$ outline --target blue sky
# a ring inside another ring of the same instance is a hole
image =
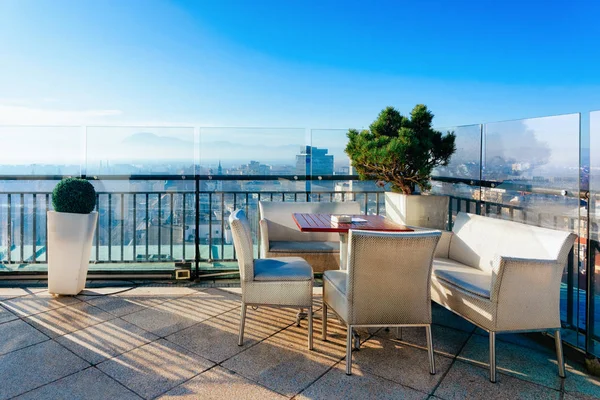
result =
[[[426,103],[436,115],[436,126],[448,126],[576,112],[600,109],[600,27],[600,2],[593,0],[449,1],[257,1],[59,0],[0,0],[0,124],[47,124],[306,127],[317,128],[366,127],[384,106],[393,105],[406,114],[417,103]]]

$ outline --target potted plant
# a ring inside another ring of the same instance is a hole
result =
[[[53,211],[48,211],[47,216],[48,244],[48,291],[53,294],[68,295],[77,295],[85,286],[92,243],[97,221],[97,212],[93,211],[96,204],[96,195],[95,190],[91,183],[84,179],[68,178],[58,183],[53,191],[52,197]]]
[[[386,215],[401,224],[440,229],[444,229],[447,222],[448,196],[415,196],[417,187],[422,193],[431,189],[430,176],[434,167],[447,165],[451,156],[456,150],[454,132],[444,134],[431,128],[434,115],[423,105],[419,104],[413,108],[410,117],[403,116],[393,107],[386,107],[368,129],[360,131],[352,129],[347,134],[349,140],[345,149],[360,179],[377,181],[390,184],[392,192],[385,195]]]

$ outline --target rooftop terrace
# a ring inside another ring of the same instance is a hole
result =
[[[77,297],[50,297],[43,282],[25,282],[3,282],[0,288],[0,340],[0,398],[39,399],[70,398],[166,399],[227,398],[248,399],[389,398],[432,399],[485,398],[588,399],[600,397],[600,379],[589,376],[579,358],[566,352],[567,378],[558,378],[552,340],[541,334],[517,335],[499,335],[497,347],[498,383],[488,381],[486,333],[435,304],[433,308],[437,375],[430,376],[424,334],[417,328],[403,328],[400,340],[384,329],[361,332],[362,346],[354,355],[354,376],[344,374],[345,328],[331,317],[328,342],[320,341],[321,288],[315,288],[315,351],[306,350],[306,321],[295,327],[295,309],[250,308],[244,346],[237,347],[237,329],[239,318],[239,290],[234,281],[225,287],[207,287],[203,284],[88,282],[88,288]]]

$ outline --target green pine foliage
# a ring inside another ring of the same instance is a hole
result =
[[[432,121],[434,116],[425,105],[419,104],[412,110],[410,118],[403,116],[393,107],[388,107],[381,111],[376,120],[370,125],[370,129],[361,131],[350,129],[347,135],[349,140],[345,150],[352,162],[353,166],[362,180],[376,180],[390,183],[392,191],[411,195],[418,185],[422,191],[430,189],[430,176],[433,169],[438,166],[447,166],[451,156],[456,150],[454,132],[448,132],[444,135],[432,128]]]
[[[77,178],[68,178],[59,182],[54,189],[52,195],[52,204],[55,211],[66,213],[89,214],[94,210],[96,203],[96,193],[92,184],[86,180]]]

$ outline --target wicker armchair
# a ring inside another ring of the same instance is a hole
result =
[[[327,309],[332,309],[347,326],[346,374],[351,376],[352,350],[352,332],[355,327],[381,327],[422,326],[426,327],[430,366],[430,373],[435,375],[435,365],[431,329],[431,270],[434,251],[441,235],[439,231],[399,233],[388,233],[356,230],[349,233],[348,270],[325,271],[323,293],[323,341],[327,339]]]
[[[260,201],[259,205],[260,211],[260,224],[261,242],[260,257],[264,258],[296,256],[305,259],[312,267],[314,272],[318,273],[331,269],[340,269],[340,238],[338,233],[312,232],[301,232],[294,221],[292,213],[301,213],[344,214],[361,214],[360,204],[354,201],[340,202],[272,202]]]
[[[238,345],[243,345],[243,338],[247,306],[293,307],[303,309],[308,309],[308,347],[311,351],[313,347],[313,315],[312,311],[313,273],[311,266],[303,259],[299,257],[287,257],[264,259],[254,259],[252,236],[249,223],[243,210],[236,210],[231,215],[229,219],[238,260],[242,293],[242,301]]]

